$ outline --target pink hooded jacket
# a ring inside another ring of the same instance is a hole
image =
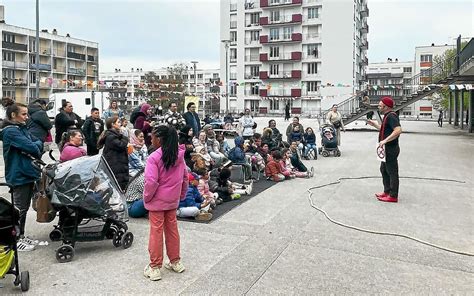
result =
[[[184,199],[188,188],[188,176],[186,166],[184,159],[185,147],[184,145],[180,145],[178,149],[178,158],[175,165],[167,170],[165,168],[162,159],[162,150],[160,147],[148,157],[145,169],[145,180],[143,197],[145,208],[150,211],[164,211],[178,209],[179,201]]]
[[[70,143],[66,143],[63,148],[63,149],[60,154],[60,162],[64,162],[78,158],[84,156],[88,155],[87,154],[86,150],[80,147],[74,145]]]

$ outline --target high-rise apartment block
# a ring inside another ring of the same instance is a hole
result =
[[[367,36],[369,29],[367,22],[369,12],[366,0],[222,0],[221,5],[221,78],[224,82],[224,90],[229,97],[221,97],[221,110],[238,111],[248,108],[257,113],[282,113],[287,103],[291,106],[293,113],[315,114],[333,104],[343,100],[362,87],[365,81],[365,69],[368,63],[367,54],[368,45]]]
[[[35,41],[36,30],[28,29],[6,24],[4,20],[4,7],[0,5],[0,29],[2,37],[1,54],[2,52],[1,75],[2,82],[0,88],[3,97],[10,97],[19,102],[27,102],[31,99],[36,97],[36,84],[39,83],[39,98],[47,100],[53,92],[84,91],[92,90],[97,87],[98,73],[98,58],[99,54],[98,43],[70,37],[68,33],[66,36],[60,36],[55,28],[50,34],[47,30],[41,30],[39,44]],[[40,56],[36,61],[36,51],[38,47]],[[39,77],[35,77],[37,67],[39,71]]]

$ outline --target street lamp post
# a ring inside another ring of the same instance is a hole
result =
[[[228,77],[228,52],[230,41],[231,40],[221,40],[222,43],[224,43],[225,49],[225,70],[226,94],[226,115],[229,111],[229,92],[228,88],[229,84]]]
[[[36,0],[36,36],[35,40],[36,50],[35,58],[36,72],[36,76],[35,95],[36,99],[39,99],[39,80],[40,82],[39,75],[39,0]]]
[[[197,96],[197,78],[196,74],[197,66],[196,66],[198,62],[196,61],[191,61],[192,65],[193,63],[194,73],[194,95]]]

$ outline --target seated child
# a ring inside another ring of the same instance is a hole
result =
[[[283,181],[285,178],[281,169],[281,167],[277,160],[273,159],[276,158],[276,159],[280,158],[280,152],[276,150],[274,151],[273,151],[271,155],[268,156],[268,160],[267,164],[265,168],[265,176],[270,180],[277,182]]]
[[[278,162],[281,168],[282,173],[285,177],[287,179],[292,179],[296,177],[296,173],[291,169],[293,168],[287,167],[285,156],[285,149],[287,150],[289,150],[285,148],[281,151],[283,152],[275,151],[279,153],[276,153],[274,154],[273,159]]]
[[[139,218],[147,216],[148,211],[145,209],[143,199],[144,184],[145,180],[144,175],[144,168],[143,170],[138,171],[136,175],[130,180],[125,193],[128,209],[128,213],[130,217],[135,218]]]
[[[248,160],[249,158],[252,166],[255,170],[264,171],[265,166],[265,162],[263,158],[258,152],[258,150],[257,140],[251,139],[249,140],[245,140],[244,143],[244,147],[248,147],[245,153],[247,157]],[[260,139],[258,142],[261,142]]]
[[[280,163],[282,166],[282,170],[287,171],[292,175],[295,177],[303,178],[307,178],[310,177],[310,173],[308,171],[306,172],[301,172],[295,169],[293,165],[291,163],[290,156],[291,158],[291,153],[288,148],[284,148],[282,151],[282,161],[281,159]]]
[[[290,146],[290,150],[291,154],[290,158],[291,164],[297,171],[302,172],[308,172],[308,170],[304,164],[302,162],[300,156],[298,152],[298,147],[296,142],[292,142]],[[314,173],[314,169],[312,166],[311,169],[309,173],[309,177],[312,177]]]
[[[207,168],[211,168],[211,167],[214,163],[214,161],[208,153],[206,146],[196,146],[195,149],[195,153],[199,154],[205,161],[206,165]]]
[[[230,150],[228,154],[228,157],[231,162],[235,164],[242,165],[244,169],[244,183],[252,178],[252,171],[250,161],[250,157],[245,154],[246,150],[244,146],[244,140],[242,137],[238,136],[234,139],[235,145],[235,147]]]
[[[219,198],[220,198],[225,202],[241,198],[241,194],[251,194],[252,188],[252,184],[246,185],[231,182],[230,179],[231,174],[231,170],[226,167],[221,168],[213,170],[210,174],[209,186],[211,191],[218,193]]]
[[[219,133],[216,137],[216,138],[220,145],[220,152],[224,154],[227,158],[228,153],[230,150],[231,149],[225,138],[223,133]]]
[[[212,219],[212,214],[208,212],[210,206],[209,202],[203,199],[197,188],[199,180],[199,176],[192,174],[194,173],[189,173],[188,176],[189,183],[188,190],[186,194],[185,199],[179,202],[179,206],[177,210],[177,216],[182,218],[186,218],[193,217],[198,221],[208,221]]]
[[[207,170],[208,169],[204,169],[200,168],[194,171],[199,175],[199,183],[198,188],[197,186],[199,192],[204,199],[209,202],[212,208],[213,208],[217,205],[222,203],[222,199],[218,198],[218,193],[214,193],[210,191],[209,186],[208,179],[209,181],[209,174]]]

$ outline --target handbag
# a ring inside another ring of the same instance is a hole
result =
[[[338,120],[334,122],[333,123],[334,128],[338,129],[342,127],[342,124],[340,120]]]
[[[48,197],[46,196],[45,191],[46,176],[43,174],[40,181],[39,187],[39,191],[35,195],[35,201],[37,216],[36,221],[39,223],[49,223],[54,220],[56,216],[56,212],[51,203]]]

